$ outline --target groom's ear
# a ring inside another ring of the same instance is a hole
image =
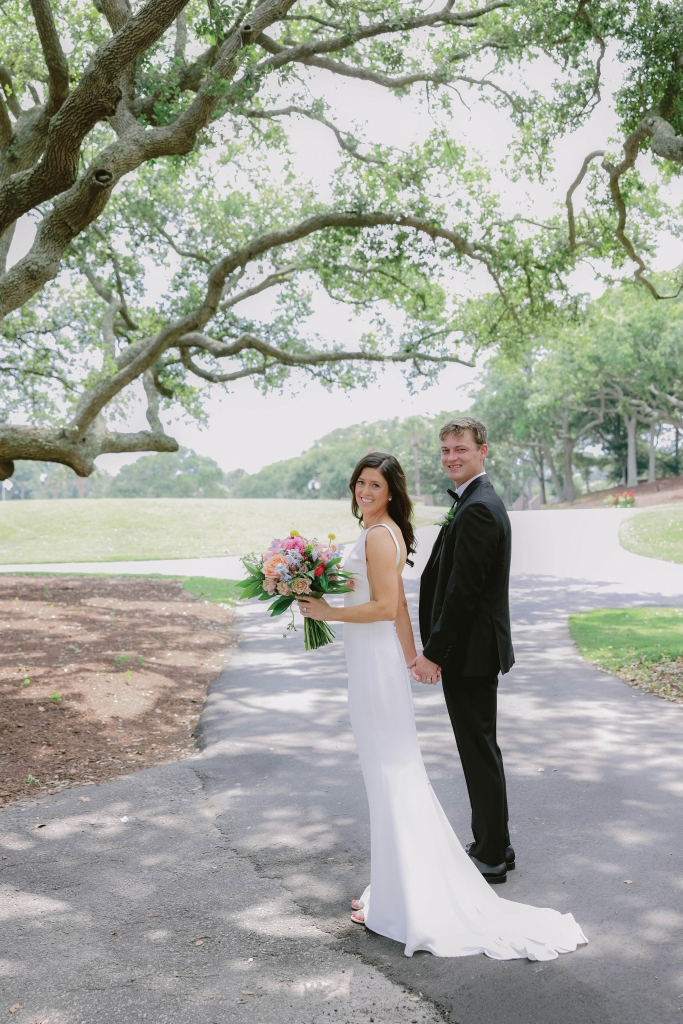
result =
[[[480,454],[483,460],[487,457],[489,448],[488,449],[488,444],[485,443],[481,445],[480,450]]]

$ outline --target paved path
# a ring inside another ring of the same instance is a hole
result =
[[[219,810],[202,786],[200,762],[196,759],[143,771],[96,787],[80,787],[40,801],[24,801],[0,812],[0,1016],[18,1024],[124,1024],[144,1019],[152,1024],[362,1024],[445,1024],[441,1012],[348,951],[312,917],[302,913],[285,887],[257,870],[250,856],[239,852],[220,826]]]
[[[421,991],[461,1024],[665,1024],[680,1021],[683,1004],[683,708],[642,693],[584,664],[575,652],[566,629],[566,612],[598,605],[633,605],[652,598],[614,594],[608,588],[519,577],[513,590],[514,634],[519,664],[501,685],[501,741],[509,777],[513,838],[520,864],[500,893],[503,897],[573,911],[591,940],[589,946],[549,964],[491,962],[483,956],[443,961],[425,954],[406,959],[399,945],[347,925],[347,900],[361,892],[368,879],[369,831],[364,791],[347,719],[342,645],[305,655],[300,638],[281,640],[278,620],[266,623],[262,608],[250,606],[240,614],[244,640],[233,662],[213,687],[203,718],[205,757],[196,766],[214,803],[223,812],[218,824],[240,856],[248,857],[262,876],[280,879],[299,907],[347,949],[356,951],[397,982]],[[415,686],[416,708],[423,750],[432,782],[462,842],[469,840],[467,797],[440,691]]]
[[[244,576],[244,571],[239,556],[228,557],[181,559],[169,559],[116,562],[27,563],[7,564],[0,565],[0,573],[23,573],[27,572],[80,574],[193,576],[227,579],[236,579]]]

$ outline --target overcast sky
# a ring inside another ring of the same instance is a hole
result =
[[[368,390],[330,392],[298,373],[291,377],[283,393],[261,394],[248,379],[235,382],[227,394],[214,387],[207,404],[208,426],[200,429],[196,424],[165,417],[168,431],[182,444],[215,459],[226,470],[242,468],[252,473],[269,463],[296,456],[333,429],[365,421],[467,408],[467,393],[478,371],[452,364],[443,370],[438,384],[410,396],[398,367],[389,367]],[[330,80],[323,72],[310,72],[325,82],[325,92],[339,127],[349,129],[362,124],[361,138],[404,147],[425,137],[436,125],[427,108],[411,97],[399,99],[378,86],[349,79]],[[510,207],[530,209],[538,220],[550,214],[578,172],[584,156],[593,149],[604,147],[616,131],[610,96],[617,83],[618,65],[608,59],[605,63],[604,99],[586,126],[556,145],[557,175],[545,188],[524,181],[503,186]],[[456,106],[449,132],[458,141],[478,151],[493,168],[504,158],[512,131],[505,115],[465,94],[470,107]],[[338,155],[333,134],[322,126],[303,120],[291,124],[294,165],[302,178],[312,180],[324,198]],[[348,311],[321,298],[310,326],[312,330],[355,348],[366,324],[349,318]],[[26,251],[33,237],[33,226],[23,218],[9,257],[14,262]],[[665,242],[657,268],[663,269],[681,261],[681,245]],[[266,313],[272,300],[267,294],[253,298],[239,308],[247,315]],[[575,279],[576,287],[596,295],[602,290],[586,267]],[[97,463],[111,473],[137,456],[100,456]],[[532,71],[538,88],[548,81],[550,66],[540,61]],[[128,424],[129,429],[140,429],[146,426],[142,404]],[[671,198],[683,199],[683,183],[674,179]]]

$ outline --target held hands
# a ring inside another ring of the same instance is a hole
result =
[[[421,654],[415,657],[408,664],[408,668],[411,674],[412,678],[419,682],[435,685],[441,678],[441,668]]]
[[[333,609],[324,598],[315,598],[303,597],[298,600],[298,608],[303,617],[321,621],[327,621],[331,616]]]

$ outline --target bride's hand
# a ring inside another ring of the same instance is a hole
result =
[[[299,610],[304,617],[314,619],[320,621],[326,621],[333,610],[324,598],[311,598],[305,597],[298,600]]]

